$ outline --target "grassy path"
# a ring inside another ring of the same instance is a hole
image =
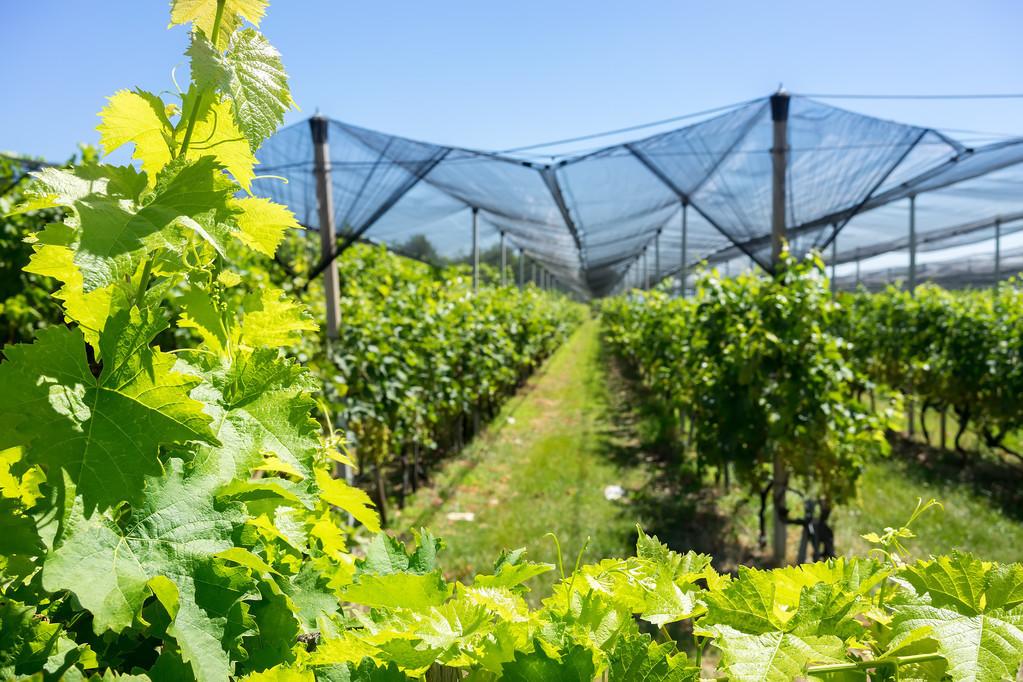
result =
[[[397,529],[428,527],[448,544],[442,563],[454,578],[490,568],[500,548],[527,547],[532,558],[557,563],[554,542],[544,534],[554,532],[561,543],[565,564],[569,570],[589,537],[583,560],[631,553],[634,543],[634,512],[626,501],[608,501],[604,487],[617,484],[628,490],[639,490],[650,478],[645,468],[620,464],[622,447],[611,413],[609,379],[600,350],[597,321],[586,321],[465,453],[439,470],[431,487],[420,490],[393,524]]]
[[[718,570],[734,570],[738,564],[763,564],[768,556],[757,547],[756,503],[738,485],[726,490],[711,479],[695,477],[691,463],[670,465],[675,448],[663,432],[656,399],[625,378],[601,349],[597,320],[586,322],[504,409],[491,426],[458,457],[448,461],[435,473],[431,486],[421,489],[392,523],[395,529],[427,527],[448,543],[442,562],[452,579],[489,569],[501,548],[527,547],[533,559],[557,563],[557,555],[549,531],[559,537],[567,570],[582,550],[584,562],[632,553],[637,522],[679,551],[693,549],[715,555]],[[870,547],[859,534],[901,524],[920,497],[941,499],[946,510],[927,514],[915,527],[918,537],[909,544],[915,557],[966,549],[991,560],[1018,561],[1023,557],[1023,508],[1020,504],[1023,471],[963,466],[953,453],[940,453],[903,440],[890,460],[871,463],[862,477],[859,498],[837,509],[834,520],[838,553],[865,553]],[[605,486],[620,485],[627,493],[623,500],[606,500]],[[543,594],[556,574],[541,577],[533,594]],[[792,528],[790,554],[793,559],[799,530]]]

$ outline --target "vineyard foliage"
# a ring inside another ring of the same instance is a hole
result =
[[[847,359],[848,343],[832,330],[840,312],[822,276],[822,264],[812,257],[801,262],[788,258],[779,277],[769,278],[749,272],[734,278],[722,278],[711,272],[700,278],[693,298],[671,298],[660,292],[646,292],[640,297],[611,299],[602,305],[605,339],[638,371],[644,383],[688,424],[694,449],[703,464],[733,468],[741,480],[760,490],[771,481],[772,462],[779,457],[793,481],[827,507],[850,498],[866,460],[887,452],[883,421],[858,401],[855,368]]]
[[[573,568],[530,561],[519,551],[499,553],[492,571],[462,585],[445,581],[438,559],[444,543],[422,529],[411,547],[379,531],[380,521],[366,494],[331,475],[337,464],[352,464],[338,436],[313,418],[319,379],[283,349],[297,347],[313,367],[321,351],[308,347],[316,326],[308,310],[280,287],[245,276],[254,254],[270,257],[295,220],[286,209],[245,193],[256,172],[254,151],[292,103],[280,58],[256,29],[266,9],[264,0],[175,0],[170,23],[191,25],[192,82],[178,100],[127,89],[115,94],[101,114],[101,140],[108,151],[130,143],[139,167],[90,163],[39,172],[20,212],[59,211],[33,238],[28,271],[60,282],[56,295],[67,324],[49,324],[29,343],[4,346],[0,377],[0,676],[6,679],[265,680],[398,680],[416,678],[490,680],[696,680],[711,663],[703,649],[715,647],[720,671],[735,680],[904,679],[1000,680],[1013,676],[1023,657],[1023,566],[990,564],[961,553],[905,565],[902,528],[874,536],[879,558],[839,559],[790,568],[719,575],[705,555],[677,553],[639,532],[636,556]],[[505,301],[500,292],[472,295],[464,288],[397,278],[376,292],[354,289],[346,313],[374,319],[395,298],[407,306],[364,340],[352,331],[321,357],[333,367],[332,390],[359,396],[395,443],[436,438],[453,413],[486,404],[555,342],[550,313],[517,315],[509,307],[543,305],[535,293]],[[423,367],[412,381],[397,374],[410,362],[404,334],[428,344],[430,315],[472,322],[439,342],[453,348],[441,376]],[[535,610],[523,598],[531,578],[556,569],[563,578]],[[530,321],[507,340],[482,327]],[[419,387],[444,400],[409,398],[406,387]],[[823,341],[823,369],[833,369],[830,341]],[[473,383],[436,391],[427,381]],[[380,263],[371,253],[348,276]],[[367,530],[356,534],[344,522],[349,513]]]
[[[953,441],[962,450],[962,434],[968,429],[979,435],[986,446],[1023,458],[1006,440],[1023,426],[1023,291],[1015,280],[1002,284],[996,291],[971,291],[951,292],[930,284],[918,287],[913,294],[893,287],[879,294],[857,293],[844,295],[836,329],[851,342],[851,361],[871,387],[882,387],[919,400],[922,431],[926,432],[925,411],[953,411],[960,427]]]

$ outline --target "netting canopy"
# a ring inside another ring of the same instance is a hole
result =
[[[678,129],[588,153],[538,162],[515,156],[419,142],[331,120],[325,124],[334,225],[343,246],[361,238],[399,249],[425,240],[436,254],[449,259],[464,257],[470,249],[473,214],[478,216],[482,249],[496,244],[501,237],[545,268],[564,285],[584,296],[606,296],[628,281],[641,261],[655,282],[702,262],[723,263],[737,260],[771,268],[772,158],[772,112],[767,96]],[[915,232],[919,248],[937,250],[984,240],[993,228],[1006,235],[1023,228],[1023,138],[972,148],[935,130],[871,117],[793,95],[788,108],[785,219],[790,248],[798,255],[817,248],[836,262],[893,271],[883,256],[907,249],[907,198],[916,197]],[[259,155],[263,175],[285,177],[258,179],[255,191],[290,206],[304,226],[319,230],[314,119],[285,128],[267,141]]]

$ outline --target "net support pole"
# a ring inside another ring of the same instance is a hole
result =
[[[322,262],[327,263],[323,271],[326,314],[326,335],[328,343],[339,338],[340,308],[339,280],[338,265],[335,257],[337,246],[336,228],[334,218],[329,141],[329,120],[325,117],[317,115],[310,119],[311,132],[314,148],[314,173],[315,177]],[[347,464],[336,463],[334,475],[343,478],[350,486],[354,483],[354,472]],[[354,517],[348,513],[348,525],[354,524]]]
[[[500,283],[502,287],[506,286],[507,254],[505,231],[500,233],[500,244],[501,266],[501,270]]]
[[[658,230],[655,236],[655,249],[654,272],[653,276],[655,286],[660,280],[661,267],[660,250],[660,242],[661,230]]]
[[[917,245],[916,238],[916,195],[909,195],[909,257],[908,288],[911,296],[915,295],[916,281],[916,249]]]
[[[524,250],[520,248],[519,253],[518,272],[519,270],[518,282],[520,289],[525,287],[525,264],[526,258]]]
[[[858,290],[860,283],[860,266],[861,262],[859,257],[857,257],[855,263],[855,279],[856,287]]]
[[[838,238],[837,233],[832,240],[831,275],[831,287],[833,296],[837,294],[838,289],[837,284],[837,261],[838,257],[837,252],[837,244]]]
[[[339,297],[339,280],[337,264],[334,258],[336,247],[336,230],[334,221],[328,128],[329,122],[326,117],[315,116],[310,119],[311,132],[314,145],[314,171],[316,182],[319,227],[321,247],[321,261],[329,263],[323,271],[323,276],[326,310],[326,334],[328,339],[337,339],[340,319]]]
[[[686,295],[686,282],[688,277],[687,258],[688,260],[687,247],[687,224],[688,204],[682,201],[681,218],[681,256],[680,279],[680,294],[683,299]]]
[[[909,195],[909,268],[908,287],[911,298],[915,296],[916,280],[916,250],[917,246],[916,235],[916,195]],[[909,394],[906,401],[907,432],[912,437],[915,432],[915,413],[913,396]]]
[[[787,93],[779,92],[770,98],[773,133],[772,164],[772,266],[778,267],[786,236],[786,206],[787,190],[786,186],[788,141],[787,136],[789,105],[790,98]]]
[[[772,223],[771,227],[772,269],[776,274],[780,266],[786,235],[786,197],[787,154],[788,148],[787,129],[790,97],[787,93],[780,91],[770,97],[773,133],[772,160]],[[787,554],[787,511],[786,500],[788,473],[786,466],[780,455],[775,453],[772,464],[772,491],[773,513],[772,546],[774,563],[778,566],[785,565]]]
[[[473,291],[478,291],[479,287],[479,273],[480,263],[479,240],[478,208],[473,207],[472,212],[472,283]]]
[[[1000,286],[1001,274],[1001,217],[996,217],[994,222],[995,236],[994,276],[994,289],[997,295]]]

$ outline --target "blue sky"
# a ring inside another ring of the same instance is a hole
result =
[[[807,93],[946,93],[1023,92],[1023,4],[1015,1],[853,2],[734,2],[522,0],[516,2],[276,0],[262,29],[283,53],[302,112],[291,115],[293,121],[319,111],[341,120],[429,141],[486,149],[501,149],[645,122],[769,94],[782,81],[789,91]],[[123,86],[173,91],[170,74],[188,42],[184,29],[166,30],[167,4],[159,0],[38,0],[31,2],[0,1],[0,36],[5,66],[4,100],[0,109],[0,148],[62,160],[81,142],[95,142],[95,115],[107,96]],[[867,113],[929,126],[1023,134],[1023,100],[950,102],[908,101],[846,101],[834,103]]]

